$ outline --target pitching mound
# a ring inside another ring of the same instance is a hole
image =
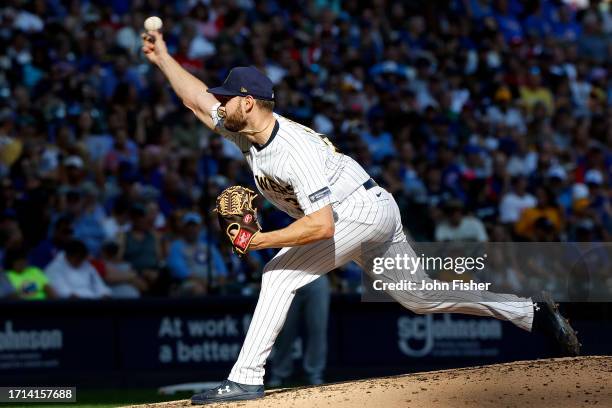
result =
[[[288,408],[340,407],[344,408],[389,407],[545,407],[568,407],[589,406],[612,407],[612,357],[604,356],[527,361],[460,369],[447,370],[332,384],[323,386],[269,391],[263,399],[251,401],[209,405],[215,407],[267,408],[271,407]],[[153,404],[143,406],[161,408],[191,406],[188,400]]]

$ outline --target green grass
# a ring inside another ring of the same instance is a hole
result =
[[[108,408],[129,405],[171,401],[190,398],[193,393],[185,392],[177,393],[173,395],[162,395],[158,394],[156,389],[101,389],[97,390],[87,389],[77,389],[77,402],[73,403],[24,403],[14,404],[0,403],[0,407],[30,408],[34,407],[41,408],[57,407],[76,408]]]

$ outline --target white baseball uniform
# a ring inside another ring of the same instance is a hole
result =
[[[322,275],[351,261],[363,265],[361,246],[370,242],[405,243],[407,251],[411,251],[404,233],[399,209],[392,195],[372,182],[366,171],[353,159],[337,152],[328,139],[312,130],[277,114],[275,127],[267,143],[262,146],[252,144],[245,136],[224,129],[223,119],[217,116],[217,105],[212,108],[211,113],[217,131],[232,141],[240,148],[252,170],[257,187],[261,194],[278,208],[296,219],[314,212],[328,205],[332,205],[335,223],[335,234],[333,238],[297,247],[284,248],[265,266],[259,299],[246,338],[238,358],[228,378],[237,383],[257,385],[263,384],[264,364],[283,325],[296,290]],[[444,299],[438,299],[430,292],[390,292],[391,296],[407,308],[418,314],[429,313],[455,312],[508,320],[527,331],[531,330],[533,315],[533,303],[530,299],[509,295],[499,295],[486,292],[457,291],[455,296],[445,295]],[[413,276],[401,276],[405,279],[428,279],[427,275],[417,274]]]

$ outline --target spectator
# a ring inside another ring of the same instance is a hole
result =
[[[28,258],[31,264],[39,268],[44,269],[56,256],[73,237],[72,217],[70,215],[66,215],[59,218],[52,227],[51,237],[41,241],[30,252]]]
[[[463,204],[460,200],[452,199],[444,204],[444,212],[445,218],[436,226],[435,233],[435,241],[446,241],[485,242],[489,240],[483,223],[477,218],[464,214],[464,209]]]
[[[494,17],[507,43],[517,42],[523,39],[523,32],[521,24],[517,17],[518,2],[509,2],[505,0],[498,0],[494,2],[495,8]],[[509,5],[509,3],[515,6],[514,11]]]
[[[603,228],[605,235],[609,235],[612,228],[612,198],[609,192],[605,187],[605,181],[602,173],[598,170],[592,169],[586,172],[584,179],[589,190],[590,201],[589,208],[597,224]]]
[[[11,210],[8,210],[4,215],[0,215],[0,265],[3,265],[4,256],[7,251],[22,247],[24,242],[21,229]]]
[[[78,190],[81,186],[81,184],[84,180],[86,174],[85,172],[83,159],[77,155],[73,155],[66,158],[63,163],[64,169],[63,176],[62,178],[64,182],[66,189]]]
[[[91,261],[91,262],[112,292],[112,297],[119,298],[137,298],[141,296],[141,292],[145,292],[150,289],[148,283],[133,270],[128,263],[121,261],[119,257],[119,245],[111,241],[106,243],[102,246],[101,255],[98,259]]]
[[[189,212],[182,217],[182,232],[181,237],[171,242],[167,263],[173,278],[179,281],[178,287],[173,290],[174,294],[180,296],[185,295],[190,296],[203,295],[224,285],[228,272],[222,257],[216,246],[205,241],[201,228],[202,219],[197,213]]]
[[[95,255],[99,252],[101,246],[105,238],[100,211],[96,202],[96,192],[92,190],[96,188],[90,185],[88,189],[84,188],[67,190],[64,196],[64,206],[65,210],[62,215],[73,218],[72,226],[74,233],[74,237],[82,241],[87,245],[89,252]]]
[[[562,230],[563,223],[561,210],[556,202],[552,190],[544,187],[538,187],[536,191],[537,206],[524,209],[515,225],[515,233],[524,239],[530,240],[534,238],[535,234],[535,223],[542,218],[546,218],[550,223],[557,234]]]
[[[173,140],[178,146],[192,151],[196,151],[203,147],[205,129],[202,123],[188,110],[184,110],[183,112],[180,112],[180,119],[173,131]]]
[[[601,20],[594,12],[588,12],[583,18],[583,24],[584,30],[578,41],[579,52],[583,56],[598,62],[609,61],[610,57],[610,34],[606,35],[602,30]]]
[[[569,4],[565,4],[558,7],[555,11],[555,15],[553,19],[553,35],[563,41],[570,41],[568,42],[576,41],[580,36],[582,30],[580,24],[576,21],[574,12]]]
[[[132,208],[130,213],[131,217],[131,229],[123,234],[119,235],[119,258],[128,263],[133,270],[146,282],[149,288],[148,293],[154,290],[157,283],[160,277],[160,271],[162,256],[161,243],[157,234],[153,230],[153,221],[148,216],[146,208],[140,204],[135,204]]]
[[[17,248],[7,252],[4,262],[6,277],[12,286],[18,298],[26,300],[40,300],[57,298],[56,292],[50,285],[47,276],[38,268],[34,266],[28,266],[27,255],[27,251],[23,248]]]
[[[106,239],[111,241],[117,239],[120,234],[124,234],[130,229],[129,218],[129,202],[122,198],[118,198],[115,202],[113,206],[112,212],[109,216],[105,217],[102,223],[102,226],[104,230]]]
[[[114,145],[106,155],[103,165],[105,170],[115,172],[118,170],[121,163],[127,163],[133,167],[136,167],[138,163],[138,151],[134,142],[128,139],[127,133],[127,129],[121,128],[116,130],[114,141]]]
[[[391,134],[385,129],[384,115],[380,112],[374,112],[370,118],[371,124],[371,131],[363,131],[361,137],[364,144],[367,145],[371,152],[375,162],[381,162],[388,156],[394,156],[395,152],[393,146]]]
[[[66,245],[63,252],[60,252],[46,268],[45,273],[48,277],[52,286],[55,290],[60,298],[74,298],[97,299],[111,296],[111,291],[88,260],[89,253],[87,247],[82,241],[76,240],[71,240]]]
[[[520,110],[513,106],[512,105],[512,94],[510,89],[506,86],[501,86],[496,92],[494,96],[494,102],[496,103],[487,108],[487,119],[491,125],[503,125],[509,127],[513,127],[523,133],[527,130],[524,122],[524,118]]]
[[[0,271],[0,300],[5,299],[18,299],[18,296],[13,286],[7,277],[6,273],[4,271]]]
[[[537,203],[536,198],[527,192],[527,179],[519,176],[512,179],[512,190],[504,195],[501,200],[499,209],[500,215],[500,222],[507,224],[515,224],[520,218],[521,214],[524,209],[534,207]]]
[[[559,237],[556,231],[555,226],[551,220],[547,217],[540,217],[535,221],[533,229],[534,231],[532,240],[536,242],[555,242],[559,241]]]
[[[521,176],[527,176],[531,174],[536,170],[538,158],[538,152],[529,148],[527,141],[523,136],[516,135],[516,138],[511,142],[513,145],[513,152],[507,164],[506,170],[510,176],[516,177]]]
[[[177,172],[170,172],[165,175],[164,180],[162,194],[159,200],[159,207],[164,215],[165,216],[169,216],[174,211],[183,208],[189,208],[192,204],[192,200],[183,188],[183,184],[179,175]]]
[[[532,113],[537,105],[541,104],[545,107],[548,114],[552,114],[554,105],[554,99],[551,91],[542,85],[541,71],[539,67],[535,66],[529,69],[525,85],[520,87],[521,102],[526,109],[528,113]]]

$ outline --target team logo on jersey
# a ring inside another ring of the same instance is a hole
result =
[[[245,87],[241,87],[240,90],[240,92],[245,93],[247,93],[248,92],[246,88]]]
[[[259,186],[260,190],[264,190],[269,192],[273,192],[281,195],[283,197],[281,199],[296,209],[300,211],[300,206],[298,200],[296,199],[294,190],[291,185],[283,185],[272,180],[265,176],[256,175],[255,178],[256,184]]]
[[[255,178],[256,182],[261,189],[273,192],[284,195],[294,195],[294,189],[289,185],[281,185],[280,183],[276,182],[265,176],[260,176],[256,175]]]
[[[252,219],[253,221],[253,216],[250,214],[245,214],[245,216],[243,218],[243,222],[247,223],[251,223]]]
[[[325,187],[313,193],[308,196],[312,204],[327,196],[331,194],[331,190],[327,187]]]

